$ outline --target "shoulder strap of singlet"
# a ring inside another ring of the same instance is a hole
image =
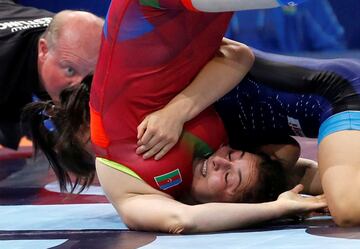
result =
[[[102,158],[97,157],[97,161],[98,160],[105,165],[110,167],[112,168],[120,171],[136,178],[140,180],[142,180],[141,177],[129,168],[121,164],[117,163],[113,161]]]

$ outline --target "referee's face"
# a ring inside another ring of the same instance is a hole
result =
[[[59,32],[59,36],[54,40],[43,38],[39,39],[38,52],[38,68],[40,80],[43,87],[54,101],[59,101],[59,96],[62,90],[66,88],[80,83],[87,75],[91,75],[94,71],[99,53],[101,35],[101,25],[94,31],[93,29],[89,31],[89,28],[82,28],[82,23],[79,22],[74,25],[68,25]]]
[[[97,53],[91,53],[86,50],[86,46],[82,46],[81,44],[75,43],[66,37],[59,37],[56,43],[51,45],[44,39],[42,37],[39,42],[39,52],[38,67],[40,80],[44,88],[54,101],[59,101],[59,96],[62,90],[63,90],[67,87],[78,84],[88,75],[92,73],[95,67],[97,57]]]

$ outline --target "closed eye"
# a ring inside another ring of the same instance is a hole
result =
[[[226,185],[228,183],[228,179],[229,173],[228,171],[225,175],[225,179]]]
[[[245,151],[242,151],[241,155],[240,156],[241,159],[244,155],[245,153]]]
[[[234,151],[230,151],[228,154],[228,159],[230,162],[232,157],[231,156],[233,152]]]

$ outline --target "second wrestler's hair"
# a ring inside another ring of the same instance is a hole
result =
[[[55,106],[51,101],[39,101],[28,104],[23,110],[22,119],[22,123],[25,124],[31,135],[35,150],[35,156],[40,150],[44,153],[48,160],[58,179],[61,190],[74,192],[75,188],[80,186],[80,192],[90,185],[95,175],[95,161],[91,151],[87,150],[89,139],[89,124],[90,120],[89,107],[89,84],[82,83],[64,90],[60,95],[61,103]],[[72,176],[76,177],[72,182]]]
[[[258,168],[258,177],[256,186],[249,191],[244,194],[241,202],[254,203],[264,202],[276,200],[280,194],[287,190],[288,186],[286,178],[284,169],[280,161],[271,159],[267,154],[263,153],[255,153],[260,156],[262,160]]]

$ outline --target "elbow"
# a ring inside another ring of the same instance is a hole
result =
[[[173,213],[172,214],[167,220],[167,224],[165,226],[165,232],[173,234],[193,234],[198,233],[205,232],[204,228],[201,228],[196,218],[196,213],[192,212],[192,206],[187,206],[187,205]]]
[[[193,219],[191,219],[187,212],[183,211],[184,212],[179,212],[179,213],[172,216],[169,220],[166,226],[166,232],[173,234],[192,234],[197,232],[197,230]]]
[[[174,220],[168,224],[166,229],[165,232],[172,234],[186,234],[190,233],[191,229],[189,229],[189,227],[186,222],[185,222],[181,220],[176,220],[176,219]]]
[[[240,64],[240,66],[248,68],[249,71],[253,65],[255,60],[255,56],[253,52],[249,47],[244,44],[240,43],[235,43],[237,44],[229,44],[222,48],[222,52],[224,53],[227,58],[239,64]]]
[[[187,234],[194,233],[195,231],[193,224],[186,213],[186,211],[180,210],[175,211],[177,212],[173,212],[168,216],[157,219],[150,221],[144,222],[144,219],[139,219],[136,217],[129,216],[124,213],[121,216],[122,220],[127,227],[132,230],[141,231],[146,231],[159,232],[173,234]]]
[[[253,65],[255,60],[255,56],[253,52],[249,47],[244,44],[240,44],[237,49],[239,54],[239,59],[243,60],[244,64],[250,69]]]

